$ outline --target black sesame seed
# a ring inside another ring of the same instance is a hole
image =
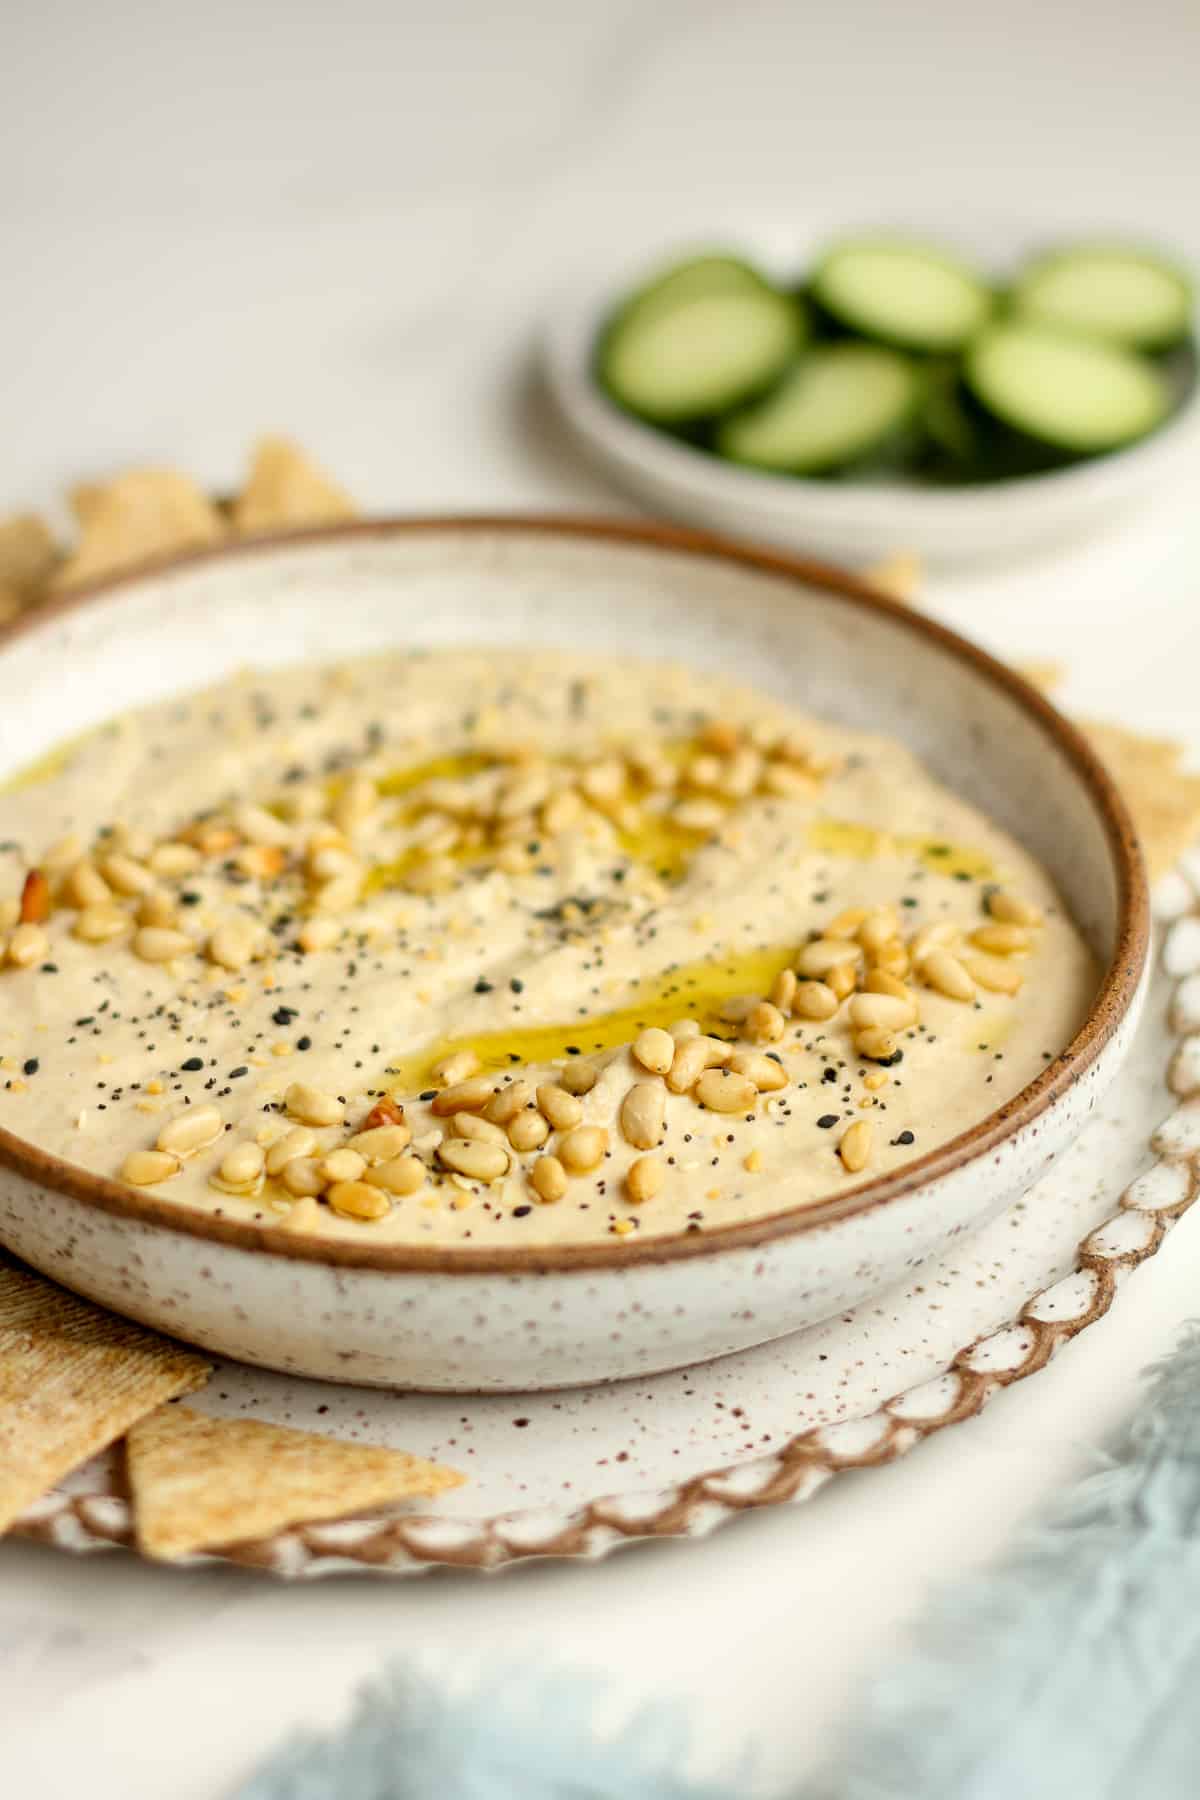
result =
[[[418,1098],[421,1102],[429,1102],[436,1098],[438,1089],[428,1089],[419,1093]]]
[[[180,1065],[182,1071],[187,1072],[197,1072],[203,1069],[203,1058],[193,1056],[187,1059]]]
[[[23,1073],[27,1076],[31,1076],[37,1073],[39,1068],[39,1060],[36,1058],[28,1058],[23,1064]]]
[[[474,992],[478,994],[486,994],[493,991],[493,985],[481,976],[474,985]]]
[[[817,1121],[818,1128],[826,1130],[833,1128],[838,1122],[838,1116],[835,1114],[828,1114],[820,1116]]]
[[[524,988],[524,982],[520,979],[515,977],[510,979],[509,984],[510,990],[515,994],[519,994],[523,992]]]
[[[296,1040],[296,1050],[303,1052],[308,1051],[312,1045],[312,1038],[306,1034]]]
[[[291,1023],[297,1016],[296,1009],[281,1005],[272,1015],[272,1022],[279,1026],[285,1026]]]
[[[516,1218],[520,1218],[528,1215],[533,1209],[531,1204],[523,1204],[514,1208],[512,1216]]]
[[[915,1140],[915,1134],[910,1130],[904,1130],[892,1141],[893,1145],[907,1146],[912,1144]]]
[[[243,1077],[249,1073],[248,1066],[239,1066],[229,1071],[229,1079],[235,1079]]]

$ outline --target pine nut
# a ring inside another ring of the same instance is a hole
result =
[[[731,997],[723,1001],[718,1009],[720,1019],[725,1023],[741,1024],[746,1020],[760,1002],[757,995],[748,994]]]
[[[444,1166],[473,1180],[489,1183],[501,1178],[508,1172],[510,1161],[508,1151],[498,1144],[459,1137],[450,1137],[442,1141],[437,1150],[438,1159]]]
[[[332,919],[313,918],[306,921],[301,927],[297,935],[297,940],[302,951],[308,955],[330,948],[338,939],[341,933],[341,927]]]
[[[729,1065],[731,1072],[745,1077],[752,1082],[759,1092],[775,1092],[787,1087],[789,1078],[783,1067],[772,1057],[760,1052],[739,1051],[734,1054]]]
[[[848,1172],[855,1173],[865,1168],[871,1157],[873,1132],[870,1122],[866,1120],[859,1120],[850,1125],[840,1140],[838,1151],[841,1161]]]
[[[812,1021],[823,1021],[833,1017],[838,1010],[839,1000],[833,989],[824,982],[816,980],[807,980],[798,983],[793,1000],[793,1015]]]
[[[401,1155],[369,1169],[364,1178],[371,1184],[382,1188],[386,1191],[403,1196],[416,1192],[426,1183],[427,1171],[424,1163],[415,1155]]]
[[[652,1156],[641,1156],[630,1164],[626,1177],[627,1198],[632,1204],[641,1204],[654,1198],[661,1191],[665,1177],[665,1170],[660,1160]]]
[[[31,966],[44,958],[49,948],[49,938],[40,924],[24,922],[16,925],[9,938],[7,956],[12,966],[21,968]]]
[[[363,879],[363,870],[356,868],[339,875],[320,886],[313,897],[312,905],[324,914],[335,914],[345,912],[355,905],[360,897]]]
[[[321,1173],[331,1182],[355,1182],[361,1178],[367,1166],[366,1159],[357,1152],[347,1147],[341,1147],[329,1153],[321,1161]]]
[[[41,867],[48,874],[58,875],[66,872],[83,858],[85,851],[85,845],[77,833],[70,833],[50,846],[41,856]]]
[[[484,1118],[498,1125],[506,1125],[534,1099],[534,1088],[531,1082],[519,1078],[508,1084],[499,1088],[482,1108]]]
[[[886,993],[867,992],[854,995],[848,1003],[848,1015],[851,1026],[856,1029],[871,1028],[884,1028],[890,1031],[902,1030],[913,1023],[916,1009],[907,1001]]]
[[[434,1064],[431,1073],[431,1079],[435,1086],[454,1086],[464,1081],[479,1069],[479,1058],[473,1050],[465,1048],[449,1054]]]
[[[829,986],[839,1003],[855,991],[857,979],[854,965],[848,962],[843,962],[831,969],[826,979]]]
[[[562,1199],[568,1187],[567,1175],[560,1160],[552,1155],[544,1155],[534,1163],[529,1176],[530,1183],[539,1201],[544,1204],[552,1204]]]
[[[63,896],[68,904],[80,910],[90,907],[107,905],[112,900],[112,891],[93,863],[85,859],[76,863],[66,876],[63,885]]]
[[[775,1005],[768,1001],[760,1001],[745,1020],[745,1034],[754,1042],[760,1044],[778,1042],[783,1036],[786,1028],[784,1016]]]
[[[703,726],[699,735],[699,743],[706,749],[719,756],[731,755],[740,745],[740,732],[738,727],[730,721],[717,719],[710,721]]]
[[[378,1186],[351,1179],[335,1181],[326,1191],[325,1198],[331,1209],[340,1216],[369,1221],[381,1218],[390,1211],[390,1203]]]
[[[339,845],[325,844],[311,851],[308,858],[308,868],[311,876],[317,883],[328,883],[347,875],[360,873],[360,866],[356,857],[347,849]]]
[[[674,1093],[688,1092],[706,1070],[726,1064],[734,1052],[732,1046],[702,1034],[685,1040],[677,1046],[671,1068],[666,1077],[667,1085]]]
[[[157,1138],[157,1148],[179,1157],[185,1157],[204,1149],[221,1135],[224,1126],[221,1115],[216,1106],[204,1105],[186,1109],[163,1127]]]
[[[143,926],[135,934],[132,947],[138,958],[149,963],[159,964],[171,961],[192,951],[194,947],[192,940],[184,933],[173,929],[151,926]]]
[[[368,1162],[385,1162],[401,1154],[411,1144],[412,1132],[406,1122],[369,1128],[359,1132],[349,1138],[346,1147],[358,1153]]]
[[[998,923],[978,928],[970,934],[969,942],[973,946],[987,953],[1003,956],[1008,956],[1027,953],[1031,949],[1032,941],[1029,931],[1015,924],[1007,923]]]
[[[699,789],[714,790],[720,788],[725,772],[723,762],[718,756],[705,754],[693,757],[686,771],[686,777],[689,784]]]
[[[145,866],[128,855],[114,853],[103,859],[101,866],[103,875],[112,889],[125,896],[137,896],[145,893],[154,885],[155,877]]]
[[[129,915],[114,905],[95,905],[81,911],[73,927],[73,935],[82,941],[92,943],[107,942],[124,933],[132,924]]]
[[[1023,984],[1024,977],[1019,967],[1011,959],[993,956],[978,952],[964,952],[961,958],[962,964],[970,977],[987,991],[1012,995],[1017,993]]]
[[[246,1186],[255,1183],[264,1170],[265,1155],[262,1147],[252,1141],[247,1141],[232,1147],[226,1154],[219,1165],[219,1173],[222,1180],[231,1186]]]
[[[285,1107],[289,1115],[304,1124],[315,1126],[326,1126],[338,1123],[344,1118],[344,1105],[335,1097],[306,1083],[296,1082],[288,1086],[284,1096]]]
[[[620,1109],[620,1124],[624,1136],[629,1143],[638,1149],[650,1149],[656,1147],[662,1138],[665,1115],[666,1094],[660,1080],[635,1083],[626,1093]]]
[[[773,796],[787,799],[809,796],[813,791],[813,781],[807,772],[778,763],[769,763],[763,772],[762,785],[764,792]]]
[[[553,837],[569,829],[578,823],[584,813],[584,807],[579,795],[574,790],[565,790],[547,801],[541,811],[541,826],[544,832]]]
[[[600,1164],[608,1149],[608,1132],[600,1127],[582,1125],[567,1133],[561,1140],[558,1147],[558,1157],[561,1163],[570,1174],[577,1175],[589,1172]]]
[[[323,1175],[315,1159],[306,1156],[291,1159],[282,1170],[280,1179],[286,1190],[295,1197],[315,1197],[323,1191],[325,1184]]]
[[[308,1234],[319,1230],[322,1222],[322,1211],[315,1198],[306,1196],[290,1206],[287,1212],[277,1223],[277,1229],[298,1234]]]
[[[262,947],[262,931],[255,922],[248,919],[231,919],[217,926],[210,935],[206,948],[209,961],[235,972],[251,961]]]
[[[179,916],[177,907],[171,896],[162,890],[157,888],[149,891],[142,899],[137,908],[137,919],[140,925],[169,929],[175,928]]]
[[[654,1074],[665,1075],[670,1068],[675,1054],[675,1041],[669,1032],[657,1027],[650,1027],[640,1033],[633,1046],[633,1056],[642,1067]]]
[[[335,800],[332,810],[332,819],[337,828],[347,835],[365,821],[375,809],[378,799],[378,793],[375,782],[361,774],[351,776]]]
[[[868,917],[868,909],[860,906],[844,909],[822,928],[825,939],[847,939],[855,937]]]
[[[124,1161],[121,1171],[121,1178],[134,1186],[153,1186],[170,1179],[181,1172],[181,1164],[177,1158],[157,1150],[143,1150],[131,1153]]]
[[[476,1075],[444,1089],[436,1095],[431,1104],[431,1112],[438,1117],[447,1117],[460,1110],[473,1112],[480,1110],[495,1092],[496,1080],[493,1076]]]
[[[894,913],[874,912],[867,915],[857,932],[857,939],[869,957],[874,957],[897,939],[899,934],[899,925]]]
[[[986,908],[990,915],[998,921],[1030,928],[1040,925],[1043,921],[1043,915],[1036,906],[1008,890],[996,889],[989,892],[986,898]]]
[[[872,969],[866,977],[865,986],[867,992],[882,995],[889,995],[903,1002],[910,1008],[913,1021],[917,1019],[918,1009],[916,996],[906,984],[888,971],[883,969]]]
[[[250,843],[273,847],[286,847],[291,845],[293,836],[290,826],[277,818],[264,807],[250,802],[242,802],[234,809],[231,822],[235,830]]]
[[[148,859],[148,866],[153,874],[161,878],[169,879],[182,877],[192,873],[199,868],[203,859],[195,847],[180,841],[169,841],[154,847]]]
[[[503,1127],[479,1115],[463,1111],[452,1116],[449,1135],[505,1146],[508,1142],[507,1133]]]
[[[908,951],[899,939],[895,939],[878,952],[873,954],[873,967],[900,979],[909,974],[911,965]]]
[[[287,1131],[283,1137],[269,1147],[266,1154],[266,1171],[271,1176],[279,1175],[290,1161],[300,1158],[309,1158],[317,1147],[317,1139],[314,1133],[306,1127],[297,1127]]]
[[[937,991],[949,998],[962,1002],[973,1000],[975,990],[973,981],[960,960],[948,950],[934,947],[924,956],[920,965],[920,972],[924,980]]]
[[[857,1031],[854,1037],[854,1045],[860,1055],[870,1060],[887,1062],[894,1056],[899,1045],[893,1031],[881,1026],[868,1026]]]
[[[514,1150],[524,1153],[540,1148],[549,1138],[550,1126],[540,1111],[528,1106],[515,1116],[508,1128],[508,1140]]]
[[[673,1041],[678,1044],[701,1035],[701,1028],[699,1022],[693,1018],[683,1018],[673,1022],[668,1029]]]
[[[769,996],[770,1002],[784,1014],[791,1012],[798,985],[796,973],[791,969],[783,969],[774,978]]]
[[[552,1128],[559,1130],[570,1130],[582,1121],[583,1111],[580,1101],[562,1087],[552,1082],[537,1086],[536,1097],[538,1106]]]
[[[944,920],[931,922],[920,928],[913,937],[909,947],[912,961],[915,967],[935,948],[947,948],[957,943],[961,936],[961,928],[952,921]]]
[[[862,960],[863,952],[861,946],[851,939],[836,939],[822,938],[804,946],[796,959],[796,968],[801,975],[818,979],[826,977],[840,964],[856,964]]]
[[[563,1065],[559,1078],[559,1085],[572,1095],[581,1096],[590,1092],[595,1085],[598,1078],[598,1071],[594,1064],[580,1060],[572,1060]]]
[[[678,802],[673,809],[672,817],[675,824],[682,830],[700,833],[715,830],[725,819],[725,808],[717,802],[703,799],[693,799]]]
[[[695,1098],[707,1109],[721,1113],[747,1112],[753,1109],[757,1096],[757,1088],[750,1079],[729,1069],[712,1069],[705,1072],[696,1083]]]

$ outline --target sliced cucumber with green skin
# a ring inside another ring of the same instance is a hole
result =
[[[806,334],[803,306],[762,282],[734,282],[705,287],[675,302],[624,309],[604,335],[598,350],[597,373],[603,387],[621,407],[655,424],[678,427],[723,412],[756,396],[777,380],[802,345]]]
[[[665,308],[710,292],[728,289],[760,289],[770,285],[751,265],[730,253],[716,251],[673,263],[640,285],[620,306],[614,324],[623,324],[635,317],[644,318]]]
[[[811,294],[828,317],[844,330],[895,347],[923,353],[946,354],[959,350],[985,324],[994,307],[994,296],[988,285],[965,264],[937,249],[903,239],[878,237],[847,241],[830,247],[821,258],[810,284]]]
[[[1147,359],[1125,348],[1042,324],[1015,320],[993,326],[969,347],[964,362],[964,376],[971,393],[984,409],[1008,428],[1064,456],[1090,455],[1120,448],[1148,435],[1162,423],[1173,403],[1169,384],[1160,370]]]
[[[880,345],[839,342],[817,346],[803,356],[773,390],[753,405],[729,415],[716,429],[714,444],[720,455],[757,468],[795,474],[825,474],[872,460],[913,421],[920,397],[920,376],[910,358]]]
[[[1073,329],[1145,351],[1163,350],[1180,342],[1189,333],[1194,299],[1188,278],[1169,262],[1153,254],[1116,245],[1093,244],[1065,248],[1037,259],[1020,277],[1012,293],[1013,308],[1023,316],[1066,329]]]

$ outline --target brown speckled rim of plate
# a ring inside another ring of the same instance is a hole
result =
[[[117,576],[84,585],[67,596],[34,609],[0,631],[0,651],[20,637],[168,570],[262,555],[303,546],[422,535],[478,533],[533,538],[558,537],[704,558],[794,581],[881,616],[957,659],[1014,700],[1073,769],[1101,817],[1118,886],[1115,949],[1085,1021],[1067,1047],[1010,1101],[970,1129],[883,1179],[868,1181],[825,1200],[700,1233],[679,1233],[630,1242],[480,1249],[439,1248],[300,1237],[272,1226],[222,1218],[89,1172],[0,1129],[0,1163],[34,1182],[138,1222],[277,1256],[380,1271],[477,1274],[560,1273],[664,1262],[749,1248],[878,1207],[980,1157],[1031,1123],[1081,1078],[1107,1045],[1131,1006],[1146,967],[1150,940],[1150,907],[1147,877],[1133,823],[1114,783],[1083,735],[1030,684],[997,659],[951,630],[835,565],[672,525],[551,514],[447,515],[386,518],[265,536],[146,563]]]

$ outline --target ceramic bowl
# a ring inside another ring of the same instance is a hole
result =
[[[969,643],[833,569],[668,528],[512,518],[382,521],[207,553],[107,582],[33,615],[0,636],[0,775],[108,716],[246,667],[366,652],[381,645],[535,642],[675,658],[737,674],[802,707],[904,738],[944,780],[1005,825],[1050,869],[1104,970],[1092,1008],[1074,1041],[1016,1098],[967,1133],[894,1173],[818,1204],[699,1234],[552,1249],[418,1249],[361,1242],[325,1244],[202,1213],[67,1164],[0,1130],[0,1242],[66,1286],[181,1337],[244,1361],[340,1381],[435,1390],[524,1390],[634,1376],[714,1358],[821,1320],[878,1290],[987,1219],[1031,1184],[1080,1129],[1114,1075],[1131,1039],[1147,974],[1148,910],[1145,879],[1126,811],[1088,745],[1032,688]]]
[[[787,547],[863,562],[901,550],[917,552],[930,561],[951,564],[1009,559],[1105,528],[1190,478],[1200,441],[1200,383],[1195,383],[1174,416],[1148,440],[1117,453],[1037,476],[944,490],[906,481],[834,482],[775,475],[737,467],[643,424],[616,407],[596,384],[591,371],[597,333],[617,297],[665,259],[662,245],[621,268],[582,279],[561,297],[547,319],[542,340],[543,366],[554,403],[580,446],[625,490],[657,514]],[[714,234],[710,242],[729,245],[782,281],[792,280],[822,242],[845,232],[845,220],[807,234],[767,227]],[[970,233],[936,224],[913,226],[919,235],[958,244],[984,267],[1000,270],[1015,264],[1031,245],[1030,229],[988,223]],[[1077,223],[1048,234],[1046,241],[1066,241],[1081,234]]]

